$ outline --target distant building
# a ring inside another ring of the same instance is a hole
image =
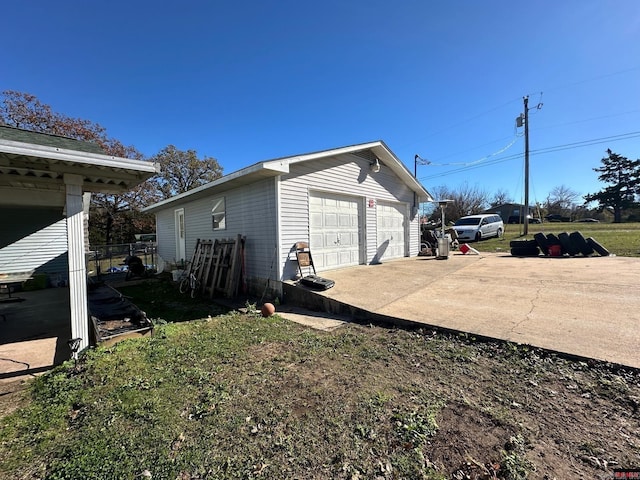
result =
[[[521,217],[525,214],[524,210],[526,210],[522,204],[512,203],[505,203],[490,208],[480,213],[496,213],[500,215],[504,223],[507,224],[510,217],[514,216]],[[527,213],[531,216],[533,211],[534,213],[535,208],[530,206]]]

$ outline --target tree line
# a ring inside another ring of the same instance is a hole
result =
[[[90,243],[94,245],[134,242],[136,233],[149,233],[155,230],[153,216],[140,213],[141,208],[213,181],[223,175],[223,168],[214,157],[199,157],[195,150],[181,150],[170,144],[152,156],[146,157],[132,145],[128,146],[108,135],[104,127],[91,121],[72,117],[56,112],[32,94],[10,90],[2,91],[0,106],[0,124],[30,131],[62,136],[96,144],[108,155],[158,163],[160,172],[123,195],[92,194],[89,222]],[[591,216],[607,220],[609,215],[614,222],[629,221],[640,221],[640,160],[632,160],[608,150],[608,155],[601,160],[602,166],[593,170],[599,174],[598,179],[605,184],[603,190],[583,196],[584,202],[578,203],[579,194],[563,184],[553,188],[543,203],[537,205],[539,215],[555,213],[576,218]],[[465,185],[455,188],[444,186],[436,187],[432,192],[437,199],[452,199],[446,208],[446,218],[454,220],[462,216],[478,213],[504,203],[514,203],[506,191],[500,190],[491,195],[480,187]],[[436,210],[433,215],[436,220],[440,216]]]

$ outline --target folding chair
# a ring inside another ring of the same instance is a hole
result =
[[[302,278],[305,276],[302,269],[304,267],[308,267],[308,274],[311,274],[311,270],[315,276],[316,273],[308,243],[304,242],[299,242],[295,244],[296,257],[298,264],[298,269]]]
[[[307,242],[297,242],[295,246],[296,257],[301,278],[300,283],[311,288],[321,290],[325,290],[334,286],[335,282],[332,280],[317,276],[310,249]],[[304,274],[303,267],[307,267],[307,275]]]

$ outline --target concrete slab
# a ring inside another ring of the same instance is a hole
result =
[[[391,261],[382,264],[361,266],[322,272],[322,276],[337,282],[332,289],[314,294],[377,315],[535,346],[567,354],[612,362],[640,369],[640,287],[640,258],[614,257],[549,257],[519,258],[504,253],[472,255],[455,252],[446,260],[438,260],[433,257],[415,257]]]
[[[283,318],[317,330],[326,331],[332,331],[342,326],[350,321],[349,318],[323,312],[319,312],[288,305],[278,306],[276,313]]]
[[[46,371],[70,358],[71,352],[67,342],[71,337],[71,330],[69,318],[69,292],[67,288],[51,288],[42,290],[18,292],[16,295],[24,301],[6,303],[0,302],[0,383],[8,383],[25,379]]]

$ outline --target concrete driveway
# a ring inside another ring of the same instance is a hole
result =
[[[384,263],[322,272],[321,276],[335,280],[335,286],[319,295],[375,314],[539,347],[567,354],[597,359],[640,368],[640,258],[606,257],[549,257],[519,258],[503,253],[472,255],[455,252],[446,260],[437,260],[433,257],[413,257]]]

